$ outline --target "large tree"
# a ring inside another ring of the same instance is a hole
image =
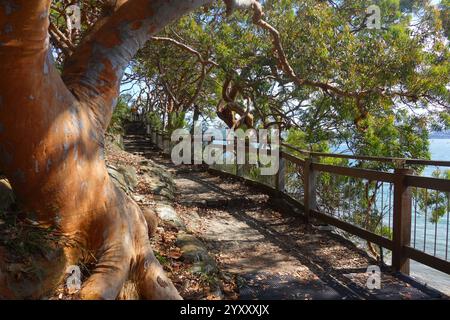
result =
[[[141,298],[176,299],[181,298],[170,281],[165,275],[150,246],[145,215],[140,208],[112,183],[107,172],[104,159],[104,134],[117,101],[120,81],[129,62],[142,46],[165,26],[183,15],[212,1],[208,0],[142,0],[98,1],[102,4],[109,3],[109,11],[84,31],[76,46],[65,46],[67,52],[61,73],[55,66],[49,35],[49,16],[52,0],[5,0],[0,2],[0,155],[0,168],[10,181],[22,209],[30,219],[39,224],[56,227],[65,236],[75,241],[77,245],[64,248],[64,259],[38,266],[42,269],[50,268],[46,278],[38,281],[19,279],[20,285],[9,271],[5,249],[0,247],[0,296],[5,298],[38,297],[60,281],[66,265],[76,264],[86,251],[95,256],[95,267],[91,276],[82,284],[81,297],[87,299],[115,299],[127,280],[134,282]],[[241,4],[253,5],[253,1],[226,1],[230,10]],[[57,37],[59,33],[52,27],[51,34]],[[69,43],[62,35],[59,40]]]

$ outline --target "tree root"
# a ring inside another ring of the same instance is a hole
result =
[[[91,221],[85,226],[86,230],[82,234],[87,235],[88,239],[76,240],[80,243],[85,243],[90,251],[94,252],[96,257],[96,264],[91,274],[81,287],[80,298],[90,300],[137,299],[180,300],[181,297],[157,260],[150,245],[149,235],[154,235],[157,225],[157,218],[151,209],[147,209],[142,211],[135,202],[130,199],[120,190],[114,187],[116,195],[114,200],[118,205],[113,206],[108,212],[96,213],[97,218]],[[64,278],[67,266],[77,264],[83,255],[81,248],[65,248],[65,255],[59,250],[60,255],[56,258],[48,259],[42,257],[33,262],[39,270],[46,270],[44,277],[26,278],[17,276],[17,272],[11,272],[11,266],[6,258],[7,254],[5,249],[0,246],[0,298],[7,299],[38,299],[49,293],[57,287]]]
[[[181,298],[173,284],[166,276],[163,269],[156,258],[150,245],[149,235],[155,232],[157,224],[156,218],[149,209],[143,211],[130,199],[126,196],[123,207],[118,207],[108,214],[108,218],[114,216],[118,219],[113,219],[105,230],[105,240],[101,248],[101,256],[92,274],[83,285],[81,292],[81,299],[115,299],[119,296],[130,295],[130,288],[136,288],[138,298],[145,299],[172,300]],[[125,197],[122,193],[119,197]]]

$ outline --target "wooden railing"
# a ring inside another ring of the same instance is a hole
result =
[[[391,264],[395,270],[406,274],[410,273],[410,259],[446,273],[450,275],[449,246],[450,204],[450,180],[428,177],[416,176],[408,166],[413,165],[450,167],[450,161],[434,161],[414,159],[403,159],[345,155],[311,152],[305,151],[284,144],[280,151],[280,167],[277,175],[270,177],[258,175],[259,166],[241,165],[211,165],[210,170],[233,176],[246,181],[259,184],[302,210],[306,221],[311,222],[317,220],[392,252]],[[353,167],[338,166],[322,163],[324,158],[354,159],[364,161],[391,163],[397,166],[392,172],[386,172]],[[166,154],[170,156],[173,144],[168,134],[148,128],[148,134],[152,142]],[[214,148],[223,150],[230,141],[213,141]],[[374,196],[365,193],[364,186],[379,193]],[[440,216],[439,229],[437,220],[433,225],[430,219],[435,218],[436,213]],[[372,225],[367,221],[378,220],[378,224]],[[292,151],[303,156],[293,156]],[[250,151],[247,143],[246,154]]]

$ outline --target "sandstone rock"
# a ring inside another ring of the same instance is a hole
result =
[[[173,199],[174,201],[175,197],[174,193],[167,188],[163,188],[156,192],[154,193],[158,195],[159,195],[172,201]]]
[[[175,186],[171,176],[163,175],[158,174],[153,168],[148,167],[144,167],[144,169],[141,168],[141,173],[143,173],[142,179],[144,180],[149,189],[150,193],[154,194],[171,201],[175,199]]]
[[[132,190],[137,186],[138,182],[137,173],[135,168],[131,166],[119,166],[118,171],[119,172],[123,175],[125,181],[128,187]]]
[[[126,192],[128,191],[128,187],[127,182],[125,179],[124,175],[120,172],[118,170],[116,167],[109,165],[107,166],[107,170],[109,174],[113,181],[116,185],[117,186],[122,189]]]
[[[175,210],[171,205],[163,204],[158,204],[155,209],[157,213],[159,218],[164,221],[168,222],[172,224],[176,227],[184,229],[185,227],[184,223],[183,222],[180,218]]]
[[[140,171],[144,174],[151,180],[157,180],[163,182],[171,188],[173,189],[175,186],[172,175],[164,168],[161,167],[154,163],[150,164],[152,165],[148,165],[141,167]]]
[[[124,143],[122,134],[118,133],[109,133],[108,131],[105,135],[105,141],[106,143],[111,145],[112,146],[117,147],[121,150],[125,149],[124,148]]]
[[[195,262],[202,261],[204,257],[208,254],[202,242],[192,235],[185,233],[180,233],[177,238],[176,245],[182,249],[184,256],[188,262]]]
[[[191,272],[195,274],[213,274],[217,272],[218,271],[217,266],[215,262],[212,258],[209,257],[203,261],[195,262],[192,267]]]
[[[209,255],[207,250],[203,243],[195,237],[191,235],[184,233],[180,233],[177,238],[176,245],[180,248],[182,252],[182,256],[183,260],[189,263],[193,263],[192,271],[193,273],[210,274],[216,273],[218,269],[215,260]]]

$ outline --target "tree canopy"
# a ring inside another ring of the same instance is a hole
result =
[[[131,66],[128,81],[137,80],[145,83],[137,102],[152,114],[158,113],[165,122],[173,115],[185,117],[197,107],[205,117],[222,119],[228,126],[265,127],[277,124],[292,134],[298,130],[309,148],[327,149],[326,141],[333,141],[337,144],[345,143],[353,153],[391,156],[428,157],[427,132],[448,127],[450,65],[448,39],[448,0],[437,5],[431,1],[402,1],[394,0],[376,1],[382,12],[382,30],[366,28],[367,8],[374,2],[365,0],[351,1],[263,1],[264,16],[261,21],[255,19],[252,12],[243,12],[224,19],[224,7],[218,5],[209,10],[200,10],[182,19],[168,27],[142,50]]]

